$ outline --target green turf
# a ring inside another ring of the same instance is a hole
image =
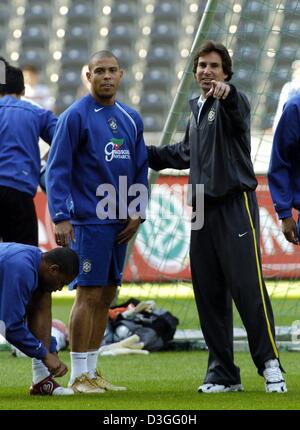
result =
[[[147,356],[134,356],[100,357],[102,371],[106,377],[114,383],[127,385],[128,391],[124,392],[108,392],[97,395],[78,395],[70,397],[30,397],[27,392],[31,377],[31,360],[24,358],[12,358],[8,352],[0,352],[0,409],[27,410],[57,410],[61,409],[96,410],[200,410],[206,409],[217,410],[235,410],[300,409],[300,391],[299,387],[300,373],[300,363],[299,356],[295,353],[282,353],[281,358],[287,373],[288,393],[282,394],[268,394],[264,392],[263,378],[259,377],[248,353],[236,353],[236,362],[241,368],[242,381],[246,391],[242,393],[230,393],[210,395],[200,394],[196,392],[206,369],[207,352],[172,352],[151,353]],[[60,355],[65,362],[69,364],[69,354],[65,352]],[[67,376],[61,379],[63,384],[67,383]]]

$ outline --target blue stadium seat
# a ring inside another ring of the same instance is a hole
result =
[[[135,1],[131,4],[127,2],[119,2],[112,8],[111,15],[111,21],[114,25],[114,23],[123,24],[130,24],[134,25],[135,24],[138,17],[137,8],[138,10],[138,3],[139,2]]]
[[[245,45],[238,48],[234,51],[233,57],[233,61],[236,67],[239,64],[243,65],[244,64],[248,64],[254,66],[255,66],[256,62],[259,61],[260,49],[259,47],[255,47],[250,45],[247,46]]]
[[[52,11],[51,7],[47,4],[36,4],[31,7],[27,7],[25,11],[25,25],[31,24],[42,25],[48,25],[52,16]]]
[[[221,23],[221,25],[217,22],[213,22],[209,29],[209,32],[205,33],[205,38],[208,39],[218,40],[220,38],[225,35],[225,32],[223,27]]]
[[[260,20],[268,14],[268,6],[262,2],[258,1],[252,1],[254,0],[250,1],[246,1],[244,6],[242,10],[242,16],[246,19],[255,19]]]
[[[291,76],[291,68],[289,67],[282,67],[277,65],[271,73],[269,79],[271,83],[272,90],[273,90],[278,93],[280,92],[284,84],[290,80]]]
[[[297,56],[298,51],[299,47],[299,44],[297,43],[293,45],[290,42],[284,43],[286,41],[284,40],[283,44],[278,51],[277,56],[277,61],[282,65],[291,65]]]
[[[82,0],[82,2],[70,7],[69,11],[67,16],[69,25],[77,25],[90,24],[94,21],[95,13],[95,8],[91,6],[93,5],[85,4]]]
[[[55,107],[55,111],[58,115],[59,114],[66,110],[75,100],[75,95],[72,93],[63,93],[59,92],[56,100]]]
[[[239,32],[237,36],[238,40],[242,41],[242,43],[249,43],[258,45],[263,38],[268,34],[269,30],[267,26],[268,25],[263,25],[263,22],[255,22],[245,21],[241,19],[239,27]]]
[[[43,4],[49,6],[49,2],[50,3],[52,2],[48,0],[27,0],[26,5],[26,6],[31,7],[36,6],[34,5],[39,5]]]
[[[226,2],[218,2],[214,14],[213,22],[216,23],[220,23],[218,22],[223,21],[226,14],[229,13],[231,14],[232,12],[228,5],[224,4]]]
[[[197,13],[200,19],[201,19],[202,16],[204,12],[207,2],[207,0],[198,0],[197,5],[198,3],[198,11]]]
[[[6,42],[6,38],[7,34],[5,30],[5,29],[0,28],[0,51],[3,56],[4,52],[4,46]]]
[[[24,67],[25,65],[30,64],[35,66],[39,69],[43,69],[48,60],[49,55],[48,50],[34,48],[36,49],[32,49],[24,50],[20,53],[19,62],[20,67]]]
[[[89,6],[91,8],[95,8],[95,12],[96,11],[95,4],[95,0],[71,0],[70,5],[72,7],[74,7],[79,4],[81,5],[83,4]]]
[[[8,21],[10,14],[10,8],[8,4],[7,3],[6,5],[4,1],[3,4],[1,0],[0,7],[0,25],[1,27],[6,25],[8,22]]]
[[[109,33],[108,35],[109,39],[109,43],[112,47],[112,45],[118,46],[119,45],[124,46],[129,46],[136,42],[136,28],[131,26],[121,25],[117,25],[115,26],[111,26],[109,29]]]
[[[73,25],[75,26],[71,26],[66,29],[65,38],[65,48],[70,49],[72,48],[77,49],[85,49],[89,50],[92,40],[93,35],[90,26],[84,25],[86,26],[80,25]]]
[[[287,20],[296,20],[297,22],[297,17],[299,21],[300,13],[300,4],[299,0],[286,0],[285,5],[284,13],[286,21]]]
[[[168,44],[176,45],[176,44],[178,40],[178,26],[172,23],[162,23],[152,26],[151,37],[151,41],[152,45],[165,45],[163,44],[170,45]]]
[[[40,26],[37,25],[33,26],[29,26],[25,27],[22,33],[22,39],[21,37],[22,45],[22,49],[26,48],[34,48],[38,47],[47,49],[46,48],[48,47],[49,40],[47,28],[44,26]]]
[[[150,50],[147,57],[148,67],[165,67],[170,68],[173,63],[177,53],[175,50],[170,47],[154,47],[154,48]]]
[[[88,61],[90,54],[87,50],[81,49],[69,49],[71,50],[67,50],[63,51],[63,54],[61,60],[62,65],[69,67],[71,65],[75,67],[77,66],[80,67]]]
[[[63,89],[65,91],[72,93],[72,89],[75,94],[77,90],[81,83],[80,72],[80,70],[75,71],[73,70],[65,70],[67,71],[61,70],[58,83],[59,87]]]
[[[108,48],[118,59],[121,67],[125,69],[128,69],[132,64],[135,58],[135,54],[132,49],[124,47],[121,49],[117,47],[112,46],[109,44]]]
[[[173,0],[172,2],[170,1],[166,1],[158,2],[155,7],[154,12],[155,22],[164,22],[177,23],[180,18],[181,14],[180,13],[180,1],[177,1]]]
[[[255,75],[254,70],[242,68],[238,68],[235,72],[232,79],[232,83],[236,85],[241,90],[249,93],[252,89],[254,83]]]
[[[148,68],[150,69],[147,69],[144,75],[143,81],[143,85],[145,90],[164,90],[169,87],[170,83],[170,75],[168,71],[164,69],[154,69]]]
[[[160,112],[163,116],[169,104],[165,93],[163,92],[144,92],[142,95],[140,102],[140,106],[141,112],[146,113],[154,113],[159,114]]]
[[[288,21],[286,20],[283,25],[281,30],[282,32],[282,37],[287,44],[288,39],[289,41],[290,39],[291,43],[296,43],[294,42],[299,41],[300,36],[300,32],[299,17],[297,22],[295,19],[292,21]]]
[[[158,132],[163,130],[164,123],[166,119],[159,115],[150,115],[148,114],[144,115],[143,113],[143,118],[144,128],[145,132]]]

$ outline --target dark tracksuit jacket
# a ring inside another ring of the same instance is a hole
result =
[[[209,351],[209,359],[205,383],[234,384],[240,383],[239,368],[234,365],[233,348],[232,297],[238,309],[247,332],[251,354],[259,373],[264,370],[264,362],[278,356],[274,338],[274,324],[271,306],[262,276],[259,242],[259,215],[255,192],[257,184],[250,156],[250,107],[247,97],[230,84],[231,90],[226,100],[219,100],[209,97],[203,105],[198,125],[197,121],[197,98],[190,101],[192,113],[183,141],[177,144],[166,146],[162,148],[148,147],[149,166],[155,170],[160,170],[165,168],[190,169],[189,181],[192,186],[192,206],[196,208],[196,184],[204,184],[204,225],[202,229],[191,231],[190,255],[193,286],[202,329]]]

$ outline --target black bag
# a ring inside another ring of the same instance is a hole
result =
[[[102,345],[118,342],[134,334],[138,335],[144,344],[144,349],[150,351],[158,351],[166,349],[170,340],[172,340],[176,330],[179,320],[168,311],[164,309],[155,309],[151,311],[143,311],[128,317],[124,317],[121,313],[117,316],[115,320],[109,320]],[[129,299],[127,302],[115,307],[126,307],[131,303],[136,306],[139,302],[137,299]]]

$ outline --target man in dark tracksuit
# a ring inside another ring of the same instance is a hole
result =
[[[247,98],[232,85],[227,83],[232,75],[231,60],[227,50],[223,45],[208,40],[200,49],[194,59],[194,75],[202,91],[201,97],[189,101],[192,112],[184,140],[180,143],[159,148],[148,146],[149,164],[155,171],[170,167],[180,169],[190,168],[189,181],[192,187],[192,203],[195,211],[197,197],[196,184],[204,184],[204,225],[202,229],[192,229],[191,235],[190,254],[193,287],[202,330],[209,350],[208,368],[204,382],[199,388],[199,392],[210,393],[234,391],[242,391],[239,368],[234,364],[232,302],[233,297],[247,332],[251,355],[260,375],[264,375],[266,391],[285,392],[286,386],[281,371],[275,342],[273,313],[267,291],[262,277],[261,260],[259,245],[259,214],[255,191],[257,184],[250,156],[250,107]]]

